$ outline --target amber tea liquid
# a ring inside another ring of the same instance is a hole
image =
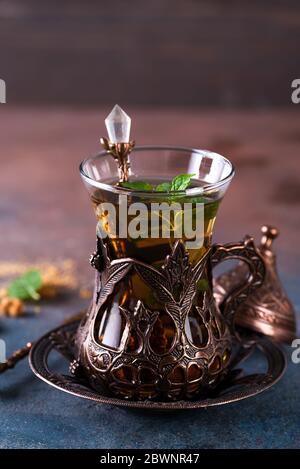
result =
[[[137,274],[133,273],[128,280],[119,283],[112,299],[106,305],[105,309],[96,322],[95,329],[95,339],[103,345],[115,349],[121,348],[126,323],[122,308],[132,312],[138,301],[142,301],[145,306],[151,310],[160,311],[159,319],[154,326],[150,344],[156,353],[163,354],[167,352],[172,344],[175,332],[175,327],[169,315],[165,313],[162,305],[157,302],[153,291],[141,280]],[[143,238],[133,239],[129,237],[121,239],[117,236],[112,239],[108,236],[105,240],[110,260],[128,257],[144,262],[158,268],[163,264],[167,255],[169,255],[176,240],[171,228],[169,238]],[[147,193],[144,200],[139,194],[138,201],[144,203],[150,209],[151,202],[167,203],[178,202],[184,211],[184,203],[192,203],[192,207],[196,207],[196,203],[204,203],[204,232],[203,245],[196,249],[189,249],[190,261],[195,264],[202,258],[211,244],[212,232],[220,200],[216,191],[203,197],[180,196],[170,199],[164,195],[152,197]],[[113,231],[107,212],[101,208],[104,202],[112,202],[116,208],[116,222],[118,226],[118,196],[114,193],[98,189],[92,196],[92,200],[98,222],[102,232],[109,234]],[[204,340],[202,327],[190,316],[189,332],[199,344]],[[128,351],[133,351],[138,347],[137,338],[132,330],[132,334],[127,343]],[[136,201],[135,194],[128,190],[128,205]],[[199,297],[205,288],[205,281],[199,281]],[[149,182],[155,185],[165,181],[154,179]],[[194,187],[201,187],[201,182],[192,182]],[[133,218],[129,216],[128,223]],[[161,223],[165,222],[162,217]]]

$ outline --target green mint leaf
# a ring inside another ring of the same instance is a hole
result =
[[[135,190],[150,191],[154,190],[153,189],[153,187],[150,183],[143,181],[133,181],[131,182],[127,181],[125,182],[121,182],[118,184],[122,187]]]
[[[41,275],[38,271],[32,270],[27,272],[13,281],[11,283],[8,287],[8,296],[24,300],[31,299],[37,300],[41,297],[37,291],[42,285],[42,280]]]
[[[196,175],[194,174],[181,174],[177,176],[172,180],[171,185],[170,191],[182,191],[186,189],[189,185],[192,177]]]
[[[155,187],[155,191],[160,192],[169,192],[171,189],[171,183],[169,182],[165,182],[160,184]]]

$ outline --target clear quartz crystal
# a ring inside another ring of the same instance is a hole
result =
[[[128,143],[130,138],[131,119],[122,109],[119,105],[115,105],[111,112],[105,120],[105,124],[107,129],[109,140],[113,143]]]

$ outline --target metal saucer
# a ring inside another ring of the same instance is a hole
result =
[[[80,321],[76,321],[59,327],[46,334],[35,343],[30,352],[29,363],[34,374],[47,383],[63,391],[85,399],[89,399],[98,403],[140,409],[162,411],[194,409],[222,405],[245,399],[263,392],[275,384],[282,376],[286,367],[286,358],[281,348],[265,336],[254,334],[244,336],[238,346],[226,379],[208,396],[196,400],[167,402],[157,401],[136,401],[117,398],[105,393],[101,394],[93,390],[85,380],[79,379],[69,374],[64,374],[54,369],[58,364],[57,360],[50,366],[49,362],[53,351],[60,353],[60,362],[64,361],[67,365],[74,359],[73,348],[73,338]],[[249,367],[249,362],[253,353],[255,353],[255,358],[252,363],[256,369],[246,372]],[[264,361],[267,366],[267,371],[260,371]],[[261,358],[256,357],[257,352]]]

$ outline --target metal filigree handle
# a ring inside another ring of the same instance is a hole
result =
[[[249,270],[249,274],[242,285],[239,285],[227,294],[225,298],[219,306],[220,310],[226,319],[232,331],[234,328],[234,316],[240,304],[246,300],[251,293],[262,285],[265,275],[265,267],[264,260],[255,246],[252,238],[247,236],[242,243],[231,243],[224,245],[214,245],[212,249],[212,254],[211,261],[213,267],[225,260],[234,259],[245,262],[247,265]]]

